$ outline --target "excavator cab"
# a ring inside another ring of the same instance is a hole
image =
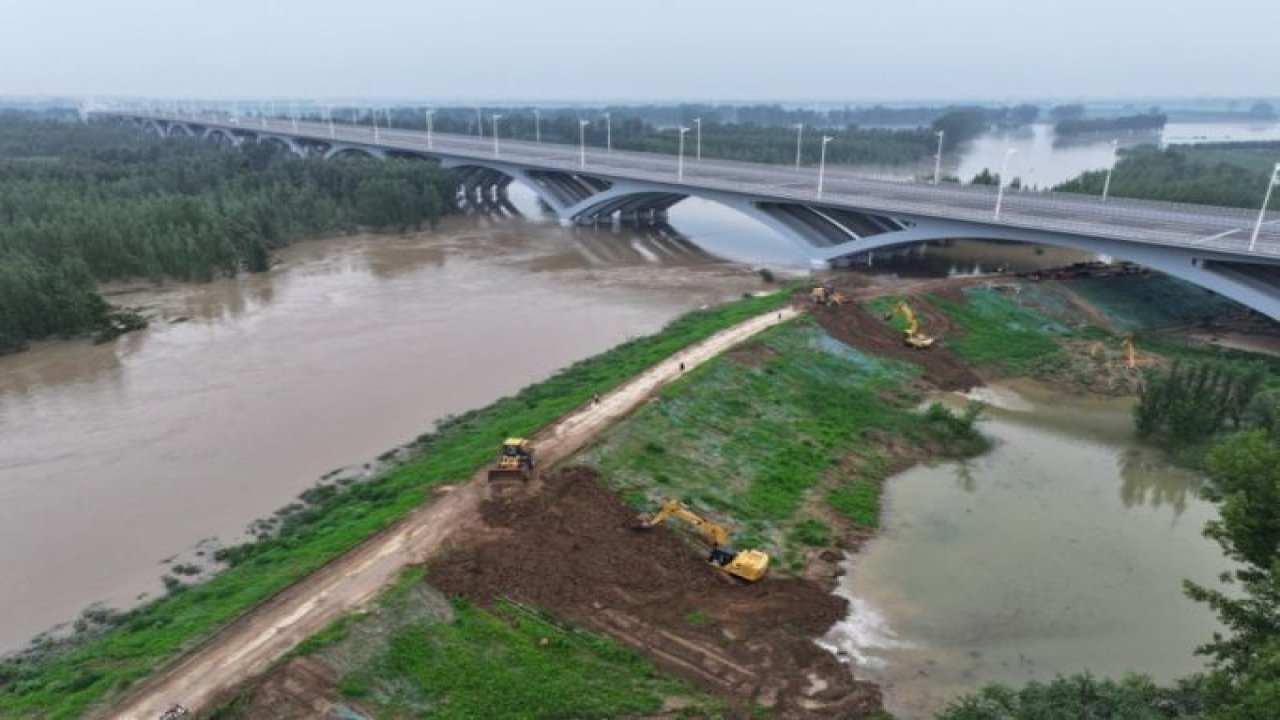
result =
[[[823,306],[837,306],[842,304],[845,300],[844,296],[840,293],[835,291],[831,284],[825,284],[811,288],[810,299],[813,304]]]
[[[766,553],[754,549],[738,551],[732,547],[729,531],[723,526],[705,519],[684,507],[677,499],[667,499],[656,514],[643,513],[637,517],[636,529],[648,529],[656,526],[672,516],[678,517],[693,526],[712,547],[707,561],[728,575],[750,582],[758,581],[766,574],[770,558]]]
[[[514,479],[528,480],[534,467],[534,451],[529,440],[517,437],[513,437],[505,440],[502,446],[496,465],[488,471],[488,480],[495,481]]]

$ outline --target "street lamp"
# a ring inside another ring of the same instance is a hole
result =
[[[603,115],[606,121],[606,145],[608,154],[612,152],[611,135],[611,112],[604,112]]]
[[[585,129],[590,121],[580,119],[579,123],[580,127],[580,169],[585,169]]]
[[[702,118],[698,117],[694,119],[694,121],[697,130],[696,135],[696,158],[699,165],[702,159],[701,150]]]
[[[938,185],[940,181],[940,166],[945,132],[944,130],[940,130],[935,133],[938,139],[937,149],[935,157],[935,165],[933,183],[934,185]]]
[[[335,136],[335,131],[332,113],[332,107],[327,105],[325,111],[329,129],[329,134],[332,140]]]
[[[817,197],[821,198],[823,188],[825,169],[825,154],[827,144],[834,139],[834,136],[823,136],[822,139],[820,154],[820,164],[817,187]]]
[[[498,122],[503,116],[499,114],[494,114],[491,116],[493,127],[493,134],[494,156],[498,157],[500,153],[499,147],[498,126]]]
[[[1001,171],[998,180],[998,188],[997,199],[994,211],[994,219],[999,221],[1003,195],[1007,177],[1009,161],[1012,155],[1016,153],[1016,148],[1008,148],[1003,161]]]
[[[424,111],[426,125],[427,149],[431,150],[433,146],[432,136],[433,126],[432,117],[433,119],[434,110],[428,109]]]
[[[688,127],[678,127],[679,133],[678,169],[677,176],[679,181],[683,181],[683,163],[684,141],[684,135],[691,129]]]
[[[1276,162],[1268,186],[1248,248],[1251,253],[1254,249],[1274,187],[1280,182],[1280,162]]]
[[[801,148],[803,127],[804,127],[803,123],[796,123],[797,135],[796,151],[795,162],[795,168],[799,171],[801,160]]]
[[[478,106],[476,109],[477,117],[477,131],[478,137],[483,138],[483,130],[482,115],[481,110]]]
[[[292,124],[292,128],[295,133],[297,133],[298,129],[297,110],[296,103],[290,103],[290,112]]]
[[[1112,175],[1117,160],[1118,146],[1118,139],[1111,140],[1112,154],[1111,162],[1108,168],[1104,183],[1104,187],[1102,193],[1102,202],[1106,202],[1108,198]]]
[[[540,132],[540,114],[539,110],[535,108],[533,112],[535,123],[535,142],[541,145]]]
[[[377,123],[377,117],[376,108],[373,108],[370,114],[373,127],[373,138],[375,143],[379,142],[379,129]]]

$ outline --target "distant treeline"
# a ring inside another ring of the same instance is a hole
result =
[[[1197,159],[1195,147],[1179,146],[1161,151],[1152,146],[1146,145],[1123,150],[1114,169],[1110,192],[1114,196],[1212,205],[1255,208],[1259,207],[1269,179],[1269,173],[1227,162],[1205,162]],[[1054,188],[1062,191],[1101,195],[1106,175],[1105,170],[1087,172]]]
[[[69,121],[28,114],[0,114],[0,351],[18,349],[28,340],[93,331],[111,323],[110,308],[97,292],[97,281],[137,278],[205,281],[239,272],[267,270],[272,251],[297,239],[362,226],[404,228],[433,224],[453,207],[454,183],[447,174],[428,162],[298,159],[283,155],[271,146],[247,145],[233,149],[202,142],[157,139],[125,127]]]
[[[1157,130],[1163,128],[1167,121],[1167,116],[1161,112],[1106,118],[1090,118],[1078,117],[1061,119],[1055,125],[1055,133],[1060,136],[1102,132],[1127,132]]]
[[[818,163],[822,134],[834,136],[827,148],[827,162],[837,164],[906,165],[931,156],[936,150],[936,130],[945,129],[945,149],[951,149],[996,125],[1026,124],[1039,114],[1035,105],[1006,108],[918,108],[903,114],[888,108],[826,111],[785,109],[780,106],[745,106],[737,107],[682,105],[605,108],[573,108],[539,109],[536,131],[534,108],[443,108],[433,111],[432,127],[439,132],[492,137],[496,114],[500,138],[571,144],[585,143],[595,149],[611,142],[614,149],[677,154],[679,147],[679,127],[692,128],[685,136],[686,156],[697,154],[696,119],[701,119],[703,157],[780,164],[795,163],[798,124],[805,125],[801,137],[801,163],[811,165]],[[376,120],[382,126],[420,130],[426,127],[426,108],[399,107],[386,109],[334,108],[331,113],[337,122],[370,125]],[[861,127],[855,120],[868,118],[870,112],[881,119],[910,117],[919,121],[915,127]],[[303,116],[316,121],[323,116],[312,109]],[[585,128],[579,126],[581,120],[589,121]]]

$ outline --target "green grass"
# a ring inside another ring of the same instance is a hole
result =
[[[286,516],[279,536],[228,551],[222,556],[234,565],[205,583],[175,593],[122,615],[116,628],[67,649],[46,652],[0,666],[0,718],[71,718],[122,692],[175,655],[201,641],[234,618],[400,518],[427,499],[432,486],[466,478],[490,460],[498,443],[507,436],[528,434],[589,401],[594,392],[604,392],[684,348],[742,320],[782,307],[789,299],[786,292],[744,300],[684,316],[653,336],[636,339],[564,370],[553,377],[484,408],[448,420],[416,442],[421,455],[373,480],[348,486],[322,486],[306,493],[308,503],[300,510]]]
[[[699,700],[698,716],[710,715],[716,705],[682,682],[663,677],[643,657],[606,639],[559,624],[515,606],[500,603],[488,611],[459,602],[452,622],[422,622],[400,629],[387,640],[385,648],[369,664],[342,675],[339,687],[344,694],[389,717],[426,716],[443,719],[500,718],[604,718],[657,713],[668,696]]]
[[[826,500],[827,504],[857,526],[876,529],[879,525],[879,487],[874,483],[865,479],[855,479],[847,484],[828,493]]]
[[[951,320],[964,327],[965,333],[946,338],[946,346],[973,365],[990,368],[997,367],[1008,374],[1021,374],[1057,354],[1060,350],[1054,336],[1068,332],[1066,328],[1052,319],[1024,307],[997,291],[989,288],[975,288],[965,291],[966,302],[958,303],[932,295],[929,301],[947,314]]]
[[[806,518],[796,523],[791,531],[793,543],[814,547],[820,547],[828,545],[831,541],[832,537],[831,529],[824,523],[814,518]]]
[[[894,388],[916,374],[914,366],[867,356],[829,337],[808,320],[798,320],[765,333],[747,347],[717,359],[667,388],[660,397],[605,434],[601,441],[578,459],[599,468],[607,482],[637,508],[654,505],[671,495],[732,524],[738,547],[759,547],[782,557],[796,557],[798,547],[818,541],[818,530],[798,515],[808,493],[845,453],[876,443],[879,434],[907,435],[925,420],[909,407],[914,398],[893,400]]]
[[[1230,301],[1184,281],[1166,276],[1144,276],[1073,280],[1067,283],[1068,287],[1098,309],[1122,332],[1132,332],[1156,328],[1193,323],[1205,318],[1218,315],[1236,306]]]

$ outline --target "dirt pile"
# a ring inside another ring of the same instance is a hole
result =
[[[923,379],[943,390],[966,390],[984,383],[956,354],[947,350],[943,344],[948,334],[962,332],[946,316],[922,300],[917,299],[912,301],[912,306],[920,316],[920,323],[925,333],[939,339],[933,348],[922,350],[905,346],[900,332],[856,302],[833,307],[811,307],[811,314],[827,333],[851,346],[875,355],[908,361],[924,367]]]
[[[482,603],[501,596],[536,606],[638,649],[657,664],[726,699],[743,716],[753,703],[770,707],[778,717],[858,717],[879,708],[879,691],[873,684],[854,681],[848,669],[811,641],[846,614],[846,603],[811,581],[773,577],[749,586],[730,580],[703,562],[701,551],[680,538],[669,525],[643,531],[633,529],[634,513],[600,483],[594,469],[569,468],[545,477],[540,493],[493,499],[481,508],[486,522],[499,531],[494,539],[457,549],[431,565],[427,582],[447,593],[459,594]]]

